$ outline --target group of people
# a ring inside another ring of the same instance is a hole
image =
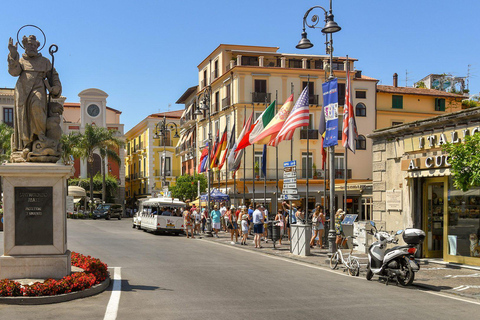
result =
[[[312,236],[310,242],[310,248],[317,246],[321,248],[325,247],[323,242],[325,226],[329,221],[320,203],[317,203],[314,210],[310,213],[306,214],[305,210],[293,203],[290,205],[284,201],[274,217],[269,215],[267,208],[263,205],[236,206],[232,205],[228,208],[224,202],[219,205],[214,205],[212,210],[209,213],[205,206],[198,208],[194,205],[185,209],[183,213],[185,229],[187,238],[194,238],[195,234],[205,233],[207,219],[211,218],[213,236],[218,238],[218,234],[221,230],[230,234],[231,244],[237,244],[240,237],[240,245],[247,245],[248,236],[253,234],[255,248],[262,248],[261,244],[262,238],[267,242],[267,224],[270,220],[274,225],[280,226],[280,236],[279,243],[281,246],[283,236],[286,232],[290,240],[290,228],[291,224],[312,222]],[[337,244],[343,233],[341,222],[345,214],[341,208],[335,213],[335,229],[337,236]]]

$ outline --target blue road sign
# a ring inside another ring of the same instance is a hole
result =
[[[292,160],[294,161],[288,161],[284,162],[284,167],[292,167],[296,166],[296,160]]]

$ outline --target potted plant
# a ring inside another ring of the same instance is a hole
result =
[[[254,167],[254,168],[256,179],[259,179],[259,165],[258,161],[256,161]]]
[[[312,167],[313,173],[313,178],[316,179],[318,178],[317,169],[316,165],[315,164],[314,162]]]

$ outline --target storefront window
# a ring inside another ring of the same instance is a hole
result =
[[[480,246],[479,242],[480,234],[480,188],[474,188],[465,192],[455,189],[451,178],[449,178],[448,203],[448,254],[453,256],[474,257],[480,257]]]

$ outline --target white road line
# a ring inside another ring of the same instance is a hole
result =
[[[115,320],[117,316],[118,308],[120,300],[121,292],[121,267],[114,267],[113,286],[111,296],[108,304],[107,307],[105,315],[104,320]]]
[[[275,256],[258,251],[253,251],[245,249],[239,247],[231,246],[231,249],[241,250],[243,252],[247,252],[259,255],[273,259],[279,260],[299,265],[328,272],[333,273],[337,275],[344,276],[348,277],[353,280],[361,280],[368,281],[362,277],[354,277],[347,274],[343,274],[338,272],[334,270],[328,269],[326,267],[322,267],[306,263],[296,261],[291,259]],[[455,300],[477,305],[480,305],[480,302],[462,298],[451,295],[430,291],[417,290],[417,291]],[[225,244],[213,242],[214,241],[203,240],[204,242],[214,244],[221,246],[226,246]]]

